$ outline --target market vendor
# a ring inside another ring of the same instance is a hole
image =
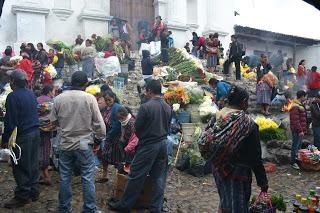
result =
[[[214,78],[212,78],[209,80],[209,84],[211,88],[216,90],[216,100],[215,100],[217,105],[218,105],[220,109],[224,107],[225,103],[225,101],[228,97],[230,93],[230,90],[232,86],[233,85],[229,83],[224,81],[220,81]]]
[[[142,53],[143,58],[142,59],[141,63],[143,79],[145,80],[151,78],[153,73],[153,68],[156,64],[157,65],[161,63],[152,60],[150,56],[150,51],[146,50],[143,50]]]

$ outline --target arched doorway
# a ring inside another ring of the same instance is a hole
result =
[[[133,38],[132,42],[135,49],[137,48],[136,42],[138,41],[138,23],[143,20],[149,22],[149,23],[153,23],[155,15],[155,12],[153,4],[154,0],[110,0],[110,15],[114,17],[118,17],[119,18],[128,20],[133,29]]]

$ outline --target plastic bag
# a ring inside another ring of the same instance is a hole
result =
[[[10,158],[10,150],[8,149],[0,149],[0,162],[9,162]]]
[[[148,50],[150,53],[151,49],[151,45],[147,43],[141,43],[141,46],[139,51],[139,55],[142,56],[142,51],[144,50]]]
[[[161,52],[161,41],[157,41],[159,42],[152,42],[150,43],[151,47],[150,49],[150,53],[152,56],[159,55]]]
[[[99,73],[105,77],[107,77],[112,76],[121,72],[121,68],[120,63],[118,57],[114,56],[112,56],[108,58],[95,58],[95,65],[98,72]]]

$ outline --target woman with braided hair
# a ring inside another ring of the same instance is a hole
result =
[[[226,212],[230,213],[239,212],[245,213],[250,211],[248,206],[251,194],[252,170],[255,174],[257,182],[263,192],[268,191],[268,182],[261,158],[261,151],[258,127],[250,116],[246,114],[248,106],[249,93],[244,89],[233,85],[230,91],[230,95],[228,96],[229,106],[224,108],[216,114],[216,121],[210,123],[202,135],[199,141],[199,146],[201,154],[205,159],[212,162],[213,168],[213,174],[217,187],[220,199],[219,212]]]

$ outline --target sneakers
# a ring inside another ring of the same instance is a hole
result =
[[[295,164],[292,164],[292,168],[298,170],[300,170],[300,168],[297,163],[293,163]]]
[[[30,199],[26,200],[20,200],[13,198],[12,199],[4,204],[4,207],[8,209],[18,208],[21,207],[25,206],[25,205],[30,203],[31,201]]]

